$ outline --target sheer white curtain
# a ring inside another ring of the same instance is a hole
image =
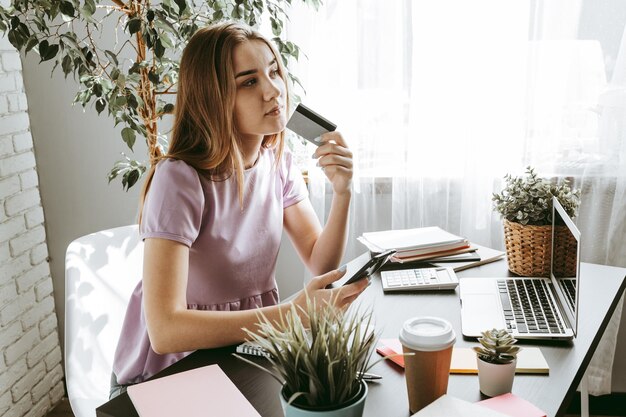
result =
[[[626,9],[624,4],[581,1],[558,0],[537,2],[531,21],[531,41],[529,47],[529,74],[527,82],[528,100],[526,111],[527,120],[523,161],[552,176],[569,177],[583,190],[581,205],[576,222],[582,234],[582,261],[626,267]],[[611,393],[611,376],[623,303],[623,296],[588,369],[590,394],[598,395]]]
[[[487,246],[503,248],[502,221],[491,210],[491,193],[500,190],[505,173],[520,174],[528,164],[534,166],[542,176],[571,178],[584,192],[577,223],[583,234],[583,261],[626,267],[626,41],[621,42],[626,20],[626,3],[564,0],[503,2],[499,0],[380,1],[372,0],[327,0],[318,13],[293,7],[287,36],[303,47],[308,57],[294,69],[307,89],[303,101],[338,124],[355,153],[357,168],[351,222],[351,244],[347,259],[365,251],[354,239],[365,231],[436,225]],[[590,369],[592,393],[610,393],[610,378],[621,309],[620,304]],[[309,165],[311,197],[321,219],[326,216],[330,196],[320,171]]]

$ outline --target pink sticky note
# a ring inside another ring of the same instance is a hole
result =
[[[401,344],[398,339],[380,339],[379,341],[380,345],[376,349],[377,352],[384,357],[389,356],[394,354],[403,353],[403,349]],[[388,359],[392,361],[403,368],[405,367],[404,358],[403,356],[396,356]]]
[[[538,408],[534,405],[526,400],[511,393],[508,393],[475,403],[476,404],[487,407],[513,417],[546,417],[546,413]]]
[[[202,417],[213,415],[224,417],[261,417],[258,413],[217,364],[203,367],[134,385],[128,387],[128,393],[140,417],[169,417],[173,416]]]

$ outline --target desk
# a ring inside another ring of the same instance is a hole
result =
[[[571,342],[546,341],[542,342],[519,342],[523,346],[539,346],[550,367],[550,375],[516,375],[513,387],[513,392],[544,410],[548,416],[563,416],[580,382],[620,297],[626,286],[626,269],[582,263],[581,268],[579,325],[577,338]],[[376,325],[383,339],[397,337],[404,320],[417,315],[432,315],[442,317],[450,321],[457,333],[456,347],[467,347],[476,345],[477,341],[461,337],[461,323],[458,290],[433,292],[383,294],[379,277],[374,276],[371,286],[360,296],[362,305],[373,305]],[[224,348],[197,351],[161,372],[154,377],[159,377],[210,364],[218,364],[263,417],[283,417],[279,396],[280,385],[269,375],[233,357],[234,346]],[[383,376],[382,383],[370,382],[364,413],[366,417],[391,416],[408,417],[408,402],[403,370],[384,360],[371,370]],[[481,399],[477,375],[450,375],[448,394],[473,402]],[[128,395],[124,393],[96,409],[98,417],[135,417],[137,414]],[[505,260],[459,272],[458,277],[486,277],[509,276]],[[264,359],[254,358],[258,363],[263,363]],[[372,358],[377,359],[378,355],[374,353]]]

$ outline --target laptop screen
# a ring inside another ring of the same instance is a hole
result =
[[[560,299],[561,304],[575,335],[577,331],[578,295],[580,268],[580,232],[557,199],[553,196],[553,221],[552,244],[551,280]]]

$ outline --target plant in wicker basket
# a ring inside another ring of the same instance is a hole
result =
[[[506,185],[500,193],[494,193],[492,198],[494,210],[500,214],[504,221],[505,241],[509,270],[514,273],[526,276],[549,276],[550,272],[552,233],[552,200],[555,196],[571,218],[575,217],[580,203],[580,190],[571,188],[567,178],[558,184],[539,177],[532,167],[527,167],[525,177],[514,177],[509,174],[505,176]],[[565,270],[570,270],[575,261],[563,260],[557,260]],[[556,229],[555,233],[563,233]]]
[[[507,364],[513,362],[516,358],[516,356],[520,349],[518,346],[513,346],[517,341],[504,329],[499,330],[495,329],[481,332],[482,336],[478,340],[482,346],[478,347],[473,347],[479,358],[486,362],[496,364]]]

